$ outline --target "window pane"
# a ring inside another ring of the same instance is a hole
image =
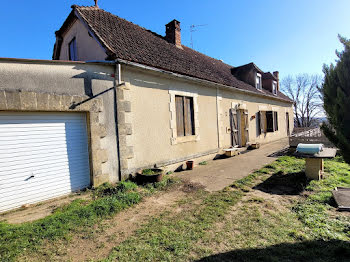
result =
[[[74,38],[69,44],[69,60],[73,61],[77,61],[76,43],[76,39]]]
[[[193,135],[194,135],[194,119],[193,102],[193,98],[191,97],[184,97],[184,116],[185,134],[186,136]]]

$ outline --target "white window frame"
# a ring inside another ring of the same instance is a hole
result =
[[[272,91],[274,95],[277,95],[277,83],[278,82],[274,81],[272,83]]]
[[[257,73],[256,76],[256,87],[258,90],[262,90],[262,77],[260,73]]]

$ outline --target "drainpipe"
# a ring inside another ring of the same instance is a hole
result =
[[[218,95],[219,91],[217,86],[216,89],[216,108],[217,124],[217,131],[218,145],[218,149],[220,149],[220,132],[219,117],[219,106]]]
[[[119,137],[118,118],[118,112],[117,93],[117,88],[120,86],[121,82],[121,64],[118,62],[116,62],[115,65],[115,69],[114,86],[113,90],[114,102],[114,113],[115,123],[116,137],[116,141],[118,157],[118,176],[120,182],[122,178],[121,173],[120,148]]]

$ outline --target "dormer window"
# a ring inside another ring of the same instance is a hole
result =
[[[257,73],[256,76],[256,88],[259,90],[263,89],[262,88],[262,77],[260,73]]]
[[[277,95],[277,82],[275,81],[273,81],[272,86],[272,93],[275,95]]]
[[[69,60],[72,61],[76,61],[78,60],[77,55],[76,42],[76,38],[73,38],[69,44]]]

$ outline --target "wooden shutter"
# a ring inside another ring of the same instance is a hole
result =
[[[244,110],[244,114],[245,128],[245,133],[246,143],[249,142],[249,123],[248,110]]]
[[[278,113],[276,112],[274,112],[274,131],[278,131]]]
[[[273,112],[271,111],[267,111],[266,114],[266,120],[267,126],[266,131],[268,132],[272,132],[274,131],[273,116]]]
[[[257,136],[261,135],[262,131],[263,131],[262,124],[262,118],[261,114],[262,115],[260,111],[258,113],[257,111],[256,118],[256,124]]]
[[[230,111],[231,130],[232,141],[232,145],[234,146],[239,145],[238,134],[238,128],[237,113],[235,109],[231,108]]]
[[[177,132],[177,136],[183,136],[185,135],[184,126],[184,108],[183,97],[179,96],[175,96],[176,108],[176,118]]]
[[[184,116],[185,136],[195,135],[194,134],[194,121],[193,102],[193,98],[191,97],[184,97]]]
[[[286,122],[287,136],[291,135],[290,134],[289,118],[289,114],[287,111],[286,113]]]

